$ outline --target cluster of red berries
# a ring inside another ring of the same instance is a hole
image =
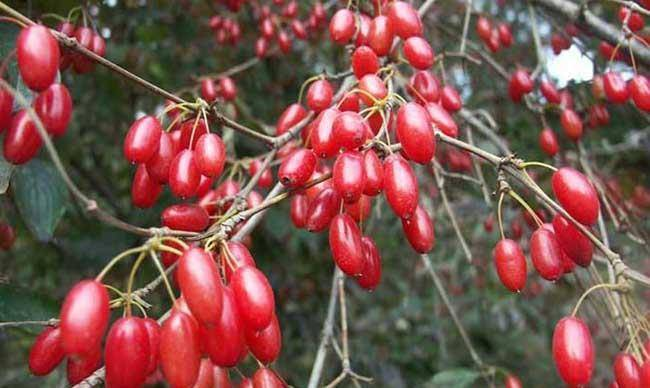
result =
[[[200,85],[200,91],[202,98],[209,103],[213,103],[219,100],[223,102],[231,102],[235,100],[237,96],[237,88],[233,78],[227,77],[221,77],[217,80],[207,77],[202,79]]]
[[[506,48],[511,46],[513,42],[512,33],[510,27],[507,23],[500,23],[496,26],[493,26],[490,20],[484,16],[479,16],[476,22],[476,31],[478,36],[489,50],[495,53],[499,51],[502,47]]]
[[[300,40],[307,40],[310,34],[319,30],[323,27],[327,16],[324,6],[321,2],[314,3],[309,12],[309,15],[305,21],[298,18],[299,6],[297,0],[292,0],[285,4],[283,0],[274,0],[272,4],[273,8],[267,4],[259,6],[256,11],[260,36],[255,42],[254,50],[257,57],[262,58],[266,56],[270,47],[271,43],[275,40],[282,53],[286,54],[290,52],[293,45],[293,37]]]
[[[234,46],[238,43],[242,36],[242,32],[241,27],[238,21],[234,19],[219,15],[214,15],[209,20],[209,27],[213,32],[216,43],[220,45],[228,44]]]
[[[533,266],[542,278],[551,281],[556,281],[564,274],[572,271],[576,264],[586,268],[590,265],[593,253],[593,247],[591,241],[574,225],[560,214],[556,214],[551,224],[546,223],[538,225],[538,229],[534,231],[530,239],[530,253]],[[582,224],[588,227],[594,224],[598,217],[600,204],[596,190],[588,179],[581,172],[569,167],[563,167],[555,172],[552,177],[552,187],[556,198],[569,215]],[[519,292],[525,287],[527,275],[527,268],[525,256],[520,246],[515,240],[503,238],[497,244],[494,250],[494,261],[498,276],[505,287],[514,292]]]
[[[91,51],[100,57],[104,57],[106,47],[104,39],[90,27],[82,26],[77,27],[70,22],[66,21],[61,23],[57,26],[57,30],[62,34],[75,39],[83,47]],[[94,61],[84,55],[71,52],[64,48],[61,53],[60,64],[60,70],[64,71],[72,65],[72,69],[79,74],[87,73],[93,70],[95,66]]]

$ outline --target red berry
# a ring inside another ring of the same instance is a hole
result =
[[[370,24],[372,19],[367,15],[361,12],[358,16],[358,29],[357,36],[355,40],[355,45],[358,47],[364,45],[368,45],[369,39]]]
[[[69,357],[67,361],[66,368],[67,379],[70,385],[76,385],[88,377],[100,367],[101,363],[101,357],[102,355],[101,348],[95,348],[90,354],[82,356]]]
[[[462,107],[462,100],[457,90],[451,86],[447,85],[442,89],[441,98],[441,104],[445,110],[451,112],[455,112],[459,111]]]
[[[426,164],[430,162],[435,153],[436,145],[435,138],[429,115],[425,109],[420,105],[412,101],[401,106],[397,113],[396,125],[397,137],[401,144],[404,152],[409,159],[417,163]]]
[[[583,321],[575,317],[565,317],[558,322],[553,333],[552,351],[555,364],[558,372],[563,381],[567,384],[573,386],[585,385],[589,383],[593,371],[594,361],[594,353],[592,339],[589,330]]]
[[[499,39],[501,44],[505,47],[509,47],[513,43],[513,39],[509,24],[501,23],[498,26]]]
[[[591,263],[593,252],[593,247],[591,241],[572,224],[558,213],[553,220],[553,226],[556,236],[561,248],[568,256],[572,260],[577,264],[584,267],[588,267]]]
[[[149,348],[149,337],[143,319],[129,316],[119,319],[113,323],[107,337],[105,348],[105,375],[107,387],[125,388],[142,386],[147,376],[147,370],[150,354],[153,350]]]
[[[162,132],[162,128],[158,120],[152,116],[145,116],[133,122],[125,138],[123,151],[126,159],[133,163],[144,163],[154,156],[158,149]]]
[[[353,203],[345,203],[344,208],[345,212],[351,216],[356,222],[361,222],[365,220],[370,216],[371,210],[371,197],[364,195],[362,195],[359,200]]]
[[[423,208],[418,205],[412,217],[407,220],[402,219],[402,224],[403,230],[410,244],[417,253],[429,253],[435,244],[434,227],[431,218]]]
[[[194,155],[196,166],[201,174],[210,177],[217,177],[221,175],[226,161],[226,153],[225,146],[221,138],[217,134],[207,133],[199,137],[194,150]]]
[[[64,358],[64,354],[61,342],[61,331],[59,327],[46,327],[39,335],[34,342],[30,350],[29,359],[29,368],[32,374],[39,376],[43,376],[48,374],[56,368]]]
[[[346,111],[359,112],[360,108],[360,99],[356,93],[347,93],[341,100],[337,107],[341,111]]]
[[[291,50],[292,45],[292,41],[288,34],[283,30],[280,30],[277,40],[281,51],[285,54],[289,53]]]
[[[211,360],[207,358],[203,358],[200,362],[199,371],[195,382],[192,386],[192,388],[213,388],[215,385],[215,367],[211,361]],[[227,378],[227,372],[225,372],[226,376]]]
[[[435,59],[433,50],[428,42],[424,39],[418,36],[413,36],[405,40],[403,47],[403,52],[405,57],[411,66],[419,70],[425,70],[429,68],[433,65]]]
[[[608,72],[604,74],[603,79],[604,90],[608,100],[613,103],[618,104],[626,102],[629,97],[629,92],[626,81],[623,78],[620,73],[614,72]]]
[[[353,150],[363,145],[366,138],[367,130],[367,124],[364,122],[362,117],[356,112],[341,112],[336,117],[332,123],[332,133],[334,141],[337,143],[337,151],[341,148],[348,150]],[[329,152],[332,146],[330,144],[327,150]]]
[[[359,94],[360,98],[369,106],[373,106],[375,104],[375,100],[380,100],[384,99],[388,95],[388,91],[384,83],[381,78],[374,74],[368,74],[363,76],[359,82],[359,88],[365,92]]]
[[[21,77],[26,86],[35,91],[40,91],[44,90],[54,82],[59,68],[60,53],[58,43],[47,27],[40,25],[31,25],[31,26],[23,28],[17,38],[16,47],[18,66]]]
[[[353,12],[348,9],[339,9],[331,18],[329,26],[329,31],[331,40],[336,43],[342,45],[348,43],[352,38],[355,32],[355,17]]]
[[[286,386],[282,380],[271,370],[267,368],[263,367],[256,371],[253,377],[253,388],[282,388]]]
[[[227,244],[231,255],[230,259],[231,259],[235,262],[233,263],[234,269],[231,268],[230,265],[224,265],[226,281],[229,283],[232,277],[233,272],[238,268],[244,266],[249,266],[256,267],[255,261],[247,247],[243,243],[236,241],[229,241]]]
[[[201,356],[199,340],[198,325],[194,318],[179,309],[175,308],[168,319],[162,325],[160,336],[160,346],[159,348],[161,369],[166,380],[172,387],[191,387],[197,379],[199,371]]]
[[[410,79],[408,91],[418,103],[424,104],[427,102],[437,102],[440,98],[440,89],[438,81],[434,75],[427,71],[418,71]]]
[[[311,84],[307,92],[306,101],[307,99],[307,105],[309,108],[317,113],[329,107],[332,101],[333,95],[333,91],[331,85],[327,80],[322,79],[316,81]]]
[[[645,112],[650,111],[650,82],[646,76],[640,75],[635,75],[629,83],[629,88],[631,96],[637,108]]]
[[[379,70],[380,66],[378,57],[375,53],[370,47],[364,45],[358,47],[353,53],[351,57],[351,65],[354,73],[357,79],[361,79],[364,75],[369,74],[375,74]]]
[[[419,192],[416,177],[409,163],[396,153],[387,157],[384,162],[384,189],[387,201],[396,215],[403,219],[409,219],[415,211],[418,204],[418,194]]]
[[[624,6],[620,6],[618,14],[618,18],[621,23],[626,23],[630,30],[634,32],[643,29],[644,25],[644,18],[639,13],[632,11],[628,8]],[[621,388],[625,388],[622,385]]]
[[[334,164],[332,171],[332,179],[334,187],[342,199],[347,203],[353,203],[359,200],[363,192],[365,181],[364,161],[362,155],[356,151],[346,151],[338,156]]]
[[[234,81],[229,77],[221,77],[218,81],[218,87],[219,93],[223,99],[227,101],[232,101],[236,99],[237,93],[237,89]]]
[[[132,204],[137,207],[142,208],[149,208],[155,204],[162,190],[162,186],[151,178],[144,164],[139,164],[132,182],[131,193]]]
[[[5,159],[11,163],[17,165],[26,163],[34,157],[38,152],[42,144],[42,140],[34,122],[32,120],[26,110],[20,110],[14,116],[11,122],[8,130],[4,137],[3,150]]]
[[[317,117],[313,123],[310,142],[314,153],[319,157],[325,159],[335,155],[339,151],[338,141],[334,135],[333,124],[340,112],[335,108],[329,108],[321,112]]]
[[[150,177],[156,182],[160,184],[168,183],[169,175],[169,168],[173,159],[176,155],[176,150],[171,136],[168,132],[163,132],[160,138],[158,150],[154,154],[146,163],[146,170]]]
[[[373,149],[368,149],[364,155],[364,168],[366,177],[363,192],[363,194],[371,196],[377,195],[383,188],[383,168],[380,160],[376,153]]]
[[[10,91],[0,88],[0,132],[1,132],[8,128],[11,121],[12,115],[11,116],[13,105],[13,96],[8,92]]]
[[[188,198],[193,196],[196,194],[200,181],[201,175],[196,164],[193,151],[186,149],[178,153],[171,163],[169,170],[169,178],[168,182],[172,193],[176,196],[182,198]]]
[[[520,246],[516,241],[509,239],[501,239],[495,247],[493,253],[495,266],[499,277],[504,286],[513,292],[519,292],[525,287],[526,281],[526,261]]]
[[[616,382],[620,388],[641,388],[641,371],[638,363],[632,355],[620,351],[616,356],[613,367]]]
[[[422,35],[422,24],[419,16],[416,10],[410,3],[403,1],[396,1],[388,5],[387,14],[396,35],[403,39],[406,39],[410,37]]]
[[[278,171],[278,178],[283,185],[290,188],[295,188],[301,186],[307,182],[311,176],[316,166],[317,160],[316,156],[312,150],[302,148],[295,151],[285,158],[282,162]]]
[[[209,216],[205,209],[195,204],[176,204],[168,207],[162,212],[161,217],[162,225],[175,230],[199,232],[205,230],[209,224]]]
[[[109,298],[107,290],[100,282],[93,280],[81,280],[67,294],[62,306],[60,316],[61,339],[64,352],[69,356],[86,356],[95,351],[100,347],[103,335],[107,327],[109,316]]]
[[[64,134],[70,120],[72,112],[72,100],[69,91],[63,84],[56,83],[51,85],[37,96],[34,102],[34,108],[46,129],[52,136],[60,136]]]
[[[581,137],[583,132],[583,126],[581,118],[577,114],[576,112],[570,109],[564,109],[561,114],[560,119],[561,124],[567,137],[574,141],[578,141]]]
[[[517,376],[509,374],[508,374],[505,379],[505,388],[523,388],[523,386],[520,380]]]
[[[430,118],[436,129],[448,136],[454,137],[458,137],[458,129],[457,125],[449,113],[441,106],[437,103],[432,103],[430,102],[425,104],[425,108]]]
[[[361,240],[361,234],[357,225],[349,215],[345,214],[339,214],[332,219],[329,234],[329,245],[334,260],[337,266],[346,274],[350,276],[356,276],[362,272],[364,264],[364,257]]]
[[[214,80],[207,78],[202,78],[200,85],[200,89],[201,95],[203,99],[210,103],[216,100],[218,95],[216,86]]]
[[[281,135],[301,121],[307,116],[307,111],[299,104],[295,103],[288,106],[283,112],[278,119],[276,126],[276,135]]]
[[[641,369],[640,375],[641,381],[642,386],[650,386],[650,360],[645,359],[647,360],[642,364]]]
[[[336,190],[332,188],[324,188],[311,202],[307,214],[306,223],[305,225],[307,230],[311,232],[319,232],[325,229],[329,226],[332,219],[337,213],[340,207],[341,199]]]
[[[159,359],[160,330],[159,324],[154,320],[150,318],[144,318],[143,321],[143,326],[147,332],[147,336],[150,350],[147,362],[146,371],[146,375],[151,374],[157,368]]]
[[[546,99],[549,104],[560,104],[561,100],[560,99],[560,95],[557,89],[553,83],[545,80],[540,82],[540,90],[542,94]]]
[[[368,36],[368,44],[378,56],[386,56],[389,52],[391,48],[394,36],[393,27],[388,17],[383,15],[381,15],[376,17],[371,21]]]
[[[77,73],[81,74],[89,72],[93,70],[94,66],[94,62],[88,57],[80,53],[73,53],[72,60],[73,68]],[[87,49],[92,51],[94,37],[95,35],[93,31],[90,27],[83,27],[83,26],[76,29],[74,37],[81,46]]]
[[[550,281],[554,281],[560,278],[564,271],[561,259],[562,252],[558,242],[553,231],[550,231],[545,228],[538,228],[532,235],[530,239],[530,254],[533,265],[542,278]]]
[[[255,45],[255,54],[257,58],[263,58],[266,56],[268,49],[268,40],[263,37],[261,37],[256,40]]]
[[[476,29],[477,33],[481,39],[485,42],[487,42],[490,38],[492,30],[492,27],[490,22],[487,18],[483,16],[479,16],[476,23]]]
[[[364,258],[364,262],[363,269],[359,276],[356,279],[357,283],[363,288],[369,290],[375,289],[379,284],[381,280],[381,258],[378,250],[373,240],[367,236],[363,236],[361,240]]]
[[[272,319],[268,326],[261,330],[257,330],[246,328],[245,331],[246,344],[247,344],[251,353],[260,361],[265,364],[271,363],[277,359],[280,353],[282,344],[282,339],[281,330],[276,316],[274,313]]]
[[[265,328],[270,324],[274,314],[275,305],[273,291],[265,275],[255,267],[245,265],[236,269],[231,280],[231,287],[234,293],[235,299],[244,327],[249,330],[261,330]]]
[[[563,167],[553,173],[552,182],[553,192],[560,203],[570,215],[583,224],[588,225],[593,225],[598,219],[600,205],[597,192],[587,177],[578,171],[570,167]]]
[[[552,129],[548,128],[543,128],[539,135],[538,139],[540,147],[548,156],[552,157],[556,155],[559,149],[557,137]]]
[[[184,252],[180,259],[178,268],[177,277],[181,291],[193,316],[202,324],[206,325],[210,325],[218,323],[221,315],[222,305],[222,289],[221,280],[218,269],[211,255],[207,252],[200,248],[190,248]]]
[[[234,367],[240,360],[240,356],[246,347],[243,324],[238,310],[236,304],[234,295],[230,287],[223,287],[223,303],[222,312],[218,322],[214,325],[207,327],[204,339],[207,352],[211,360],[215,365],[223,367]]]
[[[291,220],[295,227],[300,228],[305,227],[307,218],[307,214],[309,207],[309,201],[306,194],[299,193],[294,195],[291,200],[290,207],[290,216]]]
[[[291,21],[290,26],[294,34],[298,39],[303,40],[307,39],[307,30],[306,30],[304,25],[300,20],[296,19],[295,19]]]

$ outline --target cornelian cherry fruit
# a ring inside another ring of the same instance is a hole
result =
[[[552,344],[552,352],[555,365],[560,376],[565,383],[571,386],[585,385],[589,383],[593,371],[594,361],[594,353],[591,335],[587,326],[583,321],[576,317],[564,317],[556,325],[554,330]]]
[[[525,287],[526,281],[526,261],[522,249],[516,241],[509,239],[501,239],[496,245],[493,252],[495,266],[499,277],[504,286],[513,292],[519,292]]]

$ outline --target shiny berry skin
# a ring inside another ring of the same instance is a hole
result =
[[[320,158],[326,159],[335,155],[339,150],[338,142],[334,135],[333,124],[340,112],[335,108],[330,108],[323,111],[319,114],[314,122],[312,129],[310,142],[314,153]]]
[[[332,171],[332,179],[335,190],[339,193],[340,197],[347,203],[353,203],[359,200],[363,192],[365,181],[365,173],[363,156],[358,151],[346,151],[338,156],[334,164]]]
[[[346,111],[359,112],[360,108],[360,99],[356,93],[347,93],[341,100],[337,107],[341,111]]]
[[[169,170],[169,178],[168,182],[172,193],[176,196],[182,198],[188,198],[193,196],[196,194],[200,181],[201,175],[196,164],[193,151],[186,149],[180,152],[171,162]]]
[[[598,195],[594,187],[585,175],[575,169],[568,167],[563,167],[556,171],[552,177],[552,186],[555,196],[566,211],[578,221],[585,225],[592,225],[597,221],[599,213],[600,205]]]
[[[650,386],[650,361],[646,357],[646,361],[642,364],[640,373],[642,386]]]
[[[317,113],[329,107],[331,104],[333,96],[333,90],[331,84],[326,80],[322,79],[313,82],[308,89],[306,97],[307,105],[310,109]]]
[[[553,83],[549,81],[545,80],[540,82],[540,90],[542,94],[546,99],[548,103],[553,104],[560,104],[561,100],[560,99],[560,95],[557,89]]]
[[[243,266],[250,266],[255,267],[256,265],[255,261],[247,247],[243,243],[236,241],[229,241],[227,244],[232,257],[231,258],[234,262],[233,264],[236,269]],[[230,283],[231,278],[234,271],[229,265],[225,265],[225,277],[227,282]]]
[[[201,354],[199,340],[198,326],[194,318],[178,309],[173,309],[169,318],[163,322],[160,334],[160,340],[159,353],[161,369],[166,380],[172,387],[191,387],[197,379],[200,366]]]
[[[337,151],[340,149],[353,150],[363,145],[366,138],[367,130],[367,126],[363,120],[362,116],[355,112],[341,112],[336,117],[332,123],[332,131],[333,139],[337,144]],[[370,76],[368,75],[363,78]]]
[[[356,222],[362,222],[366,220],[370,216],[372,200],[370,196],[362,195],[358,201],[349,204],[347,203],[344,204],[344,208],[345,212],[351,216]]]
[[[94,67],[94,62],[89,58],[79,53],[72,53],[72,62],[74,71],[80,74],[86,73],[91,71]],[[92,51],[94,37],[95,35],[93,31],[90,27],[83,27],[83,26],[76,29],[74,37],[78,42],[79,44],[87,49]]]
[[[245,339],[251,353],[260,361],[265,364],[271,363],[277,359],[280,353],[282,344],[282,338],[280,326],[277,318],[274,313],[272,319],[268,326],[261,330],[245,329]]]
[[[449,113],[441,106],[437,103],[432,103],[430,102],[425,104],[425,108],[430,118],[436,129],[448,136],[454,137],[458,137],[458,127],[456,123]]]
[[[147,336],[150,350],[147,362],[146,373],[148,375],[152,373],[157,368],[159,359],[160,331],[161,329],[158,323],[154,320],[150,318],[144,318],[143,321],[143,326],[147,332]]]
[[[417,163],[426,164],[430,162],[435,153],[436,145],[435,138],[429,115],[425,108],[418,104],[413,102],[409,102],[401,106],[397,113],[396,125],[397,137],[401,144],[404,152],[409,159]]]
[[[591,335],[588,328],[584,322],[576,317],[564,317],[556,325],[554,330],[552,344],[552,353],[554,362],[557,370],[560,376],[565,383],[572,386],[585,385],[589,383],[593,371],[594,361],[594,353]]]
[[[403,230],[411,246],[417,253],[427,253],[431,251],[435,243],[434,227],[431,218],[423,208],[418,205],[412,217],[407,220],[402,219],[402,224]]]
[[[372,238],[364,235],[361,240],[364,257],[364,262],[363,269],[359,276],[355,278],[358,284],[363,288],[370,291],[374,290],[379,284],[381,280],[381,258],[378,250]]]
[[[211,360],[207,358],[203,358],[200,362],[199,371],[195,382],[192,386],[192,388],[213,388],[215,385],[215,368]]]
[[[268,44],[269,46],[268,40],[263,37],[261,37],[256,40],[255,45],[255,54],[257,58],[263,58],[266,56],[268,49]]]
[[[505,47],[509,47],[513,43],[513,39],[509,24],[501,23],[500,23],[497,28],[498,28],[499,40],[501,44]]]
[[[487,41],[490,39],[492,28],[490,21],[486,17],[482,16],[479,16],[476,23],[476,31],[478,35],[483,41]]]
[[[162,132],[162,128],[158,120],[152,116],[144,116],[133,123],[128,131],[124,141],[124,145],[123,149],[126,159],[133,163],[144,163],[154,156],[159,146],[160,139]]]
[[[70,357],[67,360],[66,369],[67,379],[70,385],[75,385],[79,383],[89,376],[101,366],[102,355],[101,348],[95,348],[89,355]]]
[[[302,148],[293,152],[283,160],[278,171],[278,178],[283,185],[290,188],[295,188],[301,186],[307,182],[313,173],[316,166],[317,160],[316,156],[312,150]]]
[[[526,281],[526,262],[522,249],[516,241],[509,239],[501,239],[496,245],[493,252],[495,266],[499,277],[503,285],[512,292],[519,292],[525,287]]]
[[[355,32],[356,26],[354,13],[347,9],[339,9],[332,17],[330,21],[329,30],[331,40],[336,43],[342,45],[348,43],[352,38]]]
[[[301,121],[307,116],[307,111],[299,104],[295,103],[288,106],[283,112],[278,119],[276,125],[276,135],[281,135]]]
[[[21,110],[15,114],[4,137],[3,148],[4,158],[11,163],[17,165],[26,163],[34,157],[40,149],[42,144],[42,139],[34,123],[25,110]]]
[[[642,388],[641,381],[641,370],[637,361],[632,355],[620,351],[616,356],[613,366],[613,369],[616,382],[620,388]]]
[[[564,109],[561,114],[560,119],[561,124],[567,137],[574,141],[580,140],[583,132],[583,124],[581,119],[576,112],[570,109]]]
[[[68,90],[63,84],[58,83],[54,83],[38,95],[34,101],[34,109],[49,133],[54,136],[60,136],[64,134],[70,121],[72,112],[72,99]]]
[[[142,386],[147,376],[147,369],[151,350],[149,347],[149,337],[142,318],[128,316],[120,319],[113,323],[107,337],[104,354],[106,383],[107,387],[116,388],[122,387],[126,388]]]
[[[190,248],[184,252],[179,261],[177,272],[177,277],[180,288],[185,299],[193,315],[201,324],[210,325],[218,323],[220,319],[222,307],[222,289],[221,280],[217,266],[210,254],[201,248]]]
[[[31,373],[37,376],[45,376],[54,370],[61,362],[65,355],[61,343],[61,332],[59,327],[54,327],[48,326],[41,332],[34,342],[30,350],[29,359],[29,368]]]
[[[161,217],[162,225],[175,230],[199,232],[205,230],[209,224],[209,216],[205,209],[195,204],[176,204],[168,207],[162,212]]]
[[[562,252],[554,233],[544,228],[539,228],[531,235],[530,242],[530,254],[533,265],[542,278],[550,281],[554,281],[560,278],[564,272],[561,258]]]
[[[645,112],[650,111],[650,82],[646,76],[640,75],[635,75],[629,83],[628,86],[630,93],[636,107],[641,110]]]
[[[403,1],[395,1],[389,5],[386,12],[396,35],[403,39],[406,39],[410,37],[422,35],[422,24],[419,16],[416,10],[410,3]]]
[[[333,259],[338,267],[346,274],[350,276],[356,276],[362,272],[364,264],[364,257],[361,239],[361,234],[357,225],[351,217],[347,214],[338,214],[332,219],[329,232],[329,244]]]
[[[144,164],[139,164],[132,182],[131,191],[131,200],[133,205],[139,208],[150,208],[155,204],[162,190],[162,186],[151,178]]]
[[[218,88],[220,96],[226,101],[232,101],[236,99],[237,95],[237,88],[233,79],[229,77],[221,77],[218,81]]]
[[[553,220],[553,227],[560,246],[567,256],[577,264],[583,267],[588,267],[591,263],[593,252],[593,246],[590,240],[571,223],[559,214],[557,214]]]
[[[258,369],[253,376],[253,388],[282,388],[286,386],[282,380],[270,369],[263,367]]]
[[[267,327],[270,323],[274,314],[275,304],[273,291],[265,275],[255,267],[245,265],[236,269],[232,276],[230,285],[235,297],[236,303],[241,316],[242,321],[246,329],[251,330],[261,330]]]
[[[306,194],[299,193],[295,195],[291,198],[290,207],[290,217],[292,222],[296,228],[301,228],[305,227],[307,218],[307,212],[309,208],[309,201]]]
[[[292,43],[293,43],[291,39],[287,33],[283,30],[279,31],[277,41],[281,51],[285,54],[289,53],[291,51]]]
[[[351,57],[351,65],[354,73],[357,79],[361,79],[364,75],[369,74],[374,74],[378,71],[380,67],[379,60],[375,52],[368,46],[362,45],[355,49]]]
[[[462,107],[463,103],[461,98],[457,90],[451,86],[447,85],[443,87],[441,94],[441,104],[445,110],[451,112],[455,112],[459,111]]]
[[[99,348],[103,336],[108,324],[109,314],[109,298],[107,290],[100,282],[93,280],[81,280],[67,294],[62,306],[60,316],[61,339],[64,352],[69,356],[82,356],[87,355]]]
[[[620,73],[614,72],[608,72],[603,75],[603,82],[605,94],[608,100],[613,103],[618,104],[626,102],[629,97],[629,92],[626,81],[623,78]]]
[[[156,152],[146,163],[146,169],[150,177],[156,182],[160,184],[167,183],[169,176],[169,168],[173,159],[176,155],[177,150],[176,150],[171,136],[168,132],[163,132],[160,138],[158,150]]]
[[[16,51],[19,71],[22,79],[26,86],[35,91],[43,91],[53,83],[56,77],[59,68],[60,52],[58,43],[47,27],[40,25],[32,25],[22,29],[17,38],[16,45]]]
[[[357,25],[358,30],[356,35],[355,44],[357,48],[364,45],[368,45],[369,37],[370,24],[372,19],[367,15],[361,12],[358,16],[358,27]]]
[[[297,39],[303,40],[307,39],[307,31],[304,25],[300,20],[296,19],[295,19],[291,21],[290,26],[293,33]]]
[[[384,162],[384,189],[387,201],[395,214],[402,219],[409,219],[413,214],[417,208],[419,191],[416,177],[411,167],[407,161],[398,154],[394,154],[387,157]]]
[[[0,132],[4,131],[9,125],[11,121],[12,115],[11,116],[13,105],[13,97],[8,91],[4,89],[0,89]]]
[[[238,310],[236,304],[234,295],[230,287],[223,287],[223,303],[222,312],[218,322],[214,325],[206,329],[206,336],[202,339],[205,341],[206,349],[211,361],[217,366],[226,367],[234,367],[239,362],[241,353],[245,350],[246,344],[243,324]]]
[[[539,135],[538,139],[540,147],[544,153],[551,157],[555,156],[559,150],[559,147],[557,137],[552,129],[548,128],[543,128]]]
[[[628,8],[624,6],[621,6],[617,14],[618,18],[621,23],[626,23],[630,30],[634,32],[643,29],[645,23],[643,16],[636,12],[632,11]]]
[[[226,153],[225,146],[222,140],[217,134],[211,133],[207,133],[200,136],[194,148],[194,155],[196,166],[201,174],[210,177],[216,177],[220,176],[224,168],[226,157]]]
[[[365,152],[364,157],[365,183],[364,182],[363,194],[371,196],[379,194],[383,188],[383,167],[379,158],[373,149],[370,149]]]
[[[508,374],[505,379],[505,388],[523,388],[523,387],[522,383],[518,377],[514,375]]]
[[[183,122],[180,126],[180,138],[178,142],[177,153],[183,149],[187,148],[194,149],[199,138],[204,134],[209,133],[208,127],[203,119],[199,119],[198,121],[194,118],[192,118]]]
[[[335,189],[327,187],[312,199],[308,209],[305,224],[306,229],[311,232],[319,232],[324,230],[329,226],[332,219],[336,214],[340,208],[341,198]]]
[[[413,36],[405,40],[403,47],[404,56],[412,67],[419,70],[425,70],[429,68],[433,65],[435,58],[433,50],[428,42],[424,39],[418,36]]]
[[[439,83],[436,77],[428,71],[418,71],[410,79],[407,92],[418,102],[424,104],[427,102],[437,102],[440,98],[440,88]]]
[[[383,15],[381,15],[376,17],[371,21],[368,36],[368,44],[378,56],[386,56],[389,52],[391,48],[394,36],[393,27],[388,17]]]
[[[388,92],[386,86],[380,77],[374,74],[368,74],[363,76],[359,82],[359,88],[365,92],[359,94],[360,98],[369,106],[373,106],[375,104],[375,100],[383,100],[387,96]]]
[[[200,90],[201,96],[206,102],[210,103],[216,100],[218,96],[216,85],[213,79],[207,78],[203,78],[200,83]]]

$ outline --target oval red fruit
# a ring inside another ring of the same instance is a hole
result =
[[[241,316],[242,321],[246,329],[253,330],[261,330],[267,327],[270,323],[274,314],[275,304],[273,291],[265,275],[255,267],[249,266],[243,266],[234,271],[231,281],[231,287],[234,293],[236,303]]]
[[[401,106],[397,113],[396,125],[397,137],[401,144],[404,152],[409,159],[417,163],[426,164],[430,162],[435,153],[436,146],[434,133],[427,110],[417,103],[410,102]]]
[[[200,367],[201,355],[199,340],[198,326],[195,320],[189,315],[178,309],[173,309],[169,318],[163,323],[160,334],[160,345],[159,349],[161,369],[165,378],[170,385],[176,387],[191,387],[197,379]]]
[[[419,191],[416,177],[411,167],[407,161],[398,154],[394,154],[387,157],[384,162],[384,189],[387,201],[397,216],[403,219],[409,219],[415,211],[418,204],[418,199]]]
[[[499,277],[504,286],[513,292],[519,292],[525,287],[526,281],[526,260],[519,244],[513,240],[509,239],[501,239],[495,247],[493,253],[495,266]]]
[[[34,102],[34,108],[46,129],[52,136],[60,136],[64,134],[70,121],[72,110],[72,99],[68,90],[63,84],[56,83],[51,85],[37,96]]]
[[[201,324],[210,325],[218,323],[221,317],[222,303],[222,286],[220,277],[217,266],[212,257],[211,254],[200,248],[190,248],[184,252],[180,259],[177,272],[178,283],[184,298],[193,315]]]
[[[93,280],[81,280],[67,294],[62,306],[60,316],[61,339],[64,352],[69,356],[85,356],[100,348],[102,338],[108,324],[109,314],[109,298],[107,290],[100,282]]]
[[[128,316],[119,319],[112,325],[106,340],[104,357],[105,365],[105,375],[107,387],[116,388],[128,388],[142,386],[147,376],[147,369],[151,350],[149,347],[149,339],[147,331],[141,318]]]
[[[59,327],[50,327],[45,328],[36,339],[30,350],[29,359],[29,368],[31,373],[37,376],[43,376],[48,374],[54,370],[60,363],[63,359],[65,355],[61,343],[61,331]]]
[[[16,41],[16,51],[19,71],[23,82],[31,89],[35,91],[40,91],[44,90],[54,82],[59,68],[60,52],[58,43],[47,27],[35,24],[28,27],[23,28],[19,34]]]
[[[160,139],[162,132],[162,128],[158,120],[152,116],[144,116],[133,123],[128,131],[124,141],[124,145],[123,149],[126,159],[133,163],[144,163],[154,156],[159,146]]]
[[[427,253],[431,251],[435,243],[434,227],[431,218],[423,208],[418,205],[412,217],[407,220],[402,219],[402,224],[403,230],[410,244],[417,253]]]
[[[530,254],[533,265],[542,278],[550,281],[554,281],[560,278],[564,272],[561,258],[562,252],[554,233],[544,228],[539,228],[531,235],[530,242]]]
[[[361,234],[357,225],[349,215],[345,214],[339,214],[333,218],[330,226],[329,237],[329,245],[334,260],[338,267],[346,274],[350,276],[356,276],[362,272],[364,264],[364,257],[361,240]]]
[[[564,317],[556,325],[553,335],[552,348],[553,358],[558,372],[563,381],[567,384],[573,386],[585,385],[589,383],[593,371],[594,361],[594,353],[591,335],[588,328],[584,322],[576,317]]]
[[[599,213],[600,205],[598,195],[594,187],[587,177],[575,169],[570,167],[563,167],[556,171],[552,177],[552,186],[555,196],[567,212],[578,221],[586,225],[592,225],[597,221]]]
[[[301,186],[307,182],[313,173],[316,166],[317,160],[316,156],[312,150],[302,148],[293,152],[283,160],[278,171],[278,178],[283,185],[290,188],[295,188]]]

